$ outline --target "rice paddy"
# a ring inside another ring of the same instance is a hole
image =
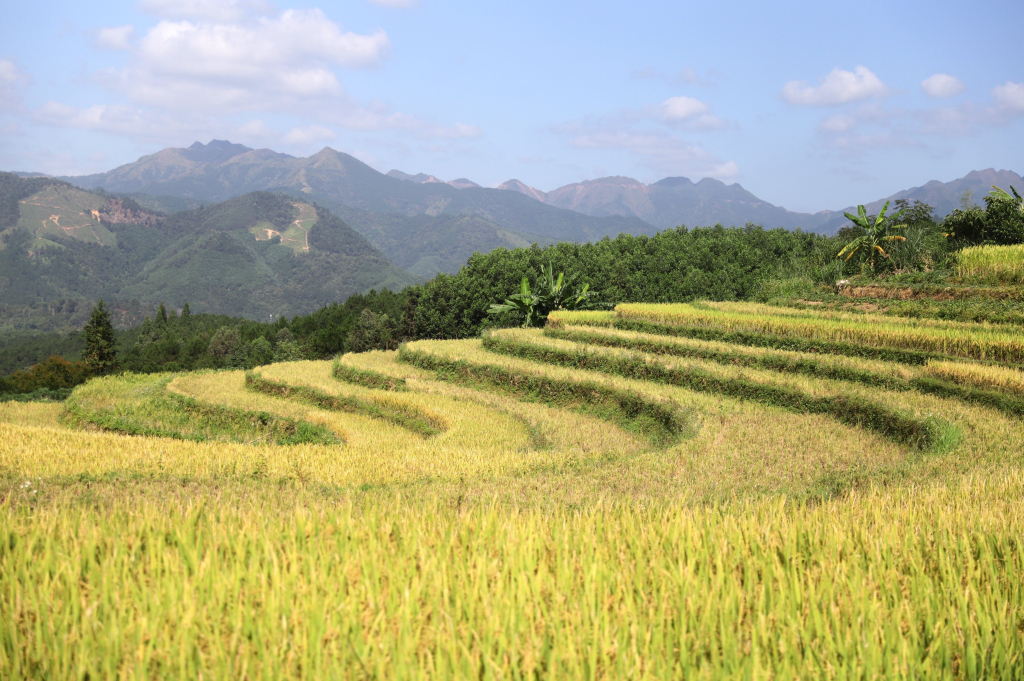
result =
[[[1021,334],[1006,326],[822,312],[737,303],[622,305],[610,313],[555,313],[544,330],[499,329],[472,340],[411,342],[396,352],[349,353],[333,361],[281,363],[244,371],[106,377],[79,387],[66,404],[0,404],[0,674],[5,678],[966,678],[1024,679],[1024,425]]]
[[[1024,244],[999,246],[976,246],[963,249],[958,253],[958,262],[957,273],[962,277],[971,277],[986,281],[993,281],[997,283],[1005,283],[1018,284],[1024,281]]]

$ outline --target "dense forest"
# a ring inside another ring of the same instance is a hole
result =
[[[685,302],[700,299],[720,300],[767,299],[780,295],[793,296],[853,275],[876,277],[899,272],[940,272],[946,275],[958,248],[977,243],[1024,243],[1024,214],[1013,200],[986,196],[986,207],[967,204],[938,224],[929,205],[899,201],[888,219],[867,218],[868,228],[854,224],[833,237],[757,226],[668,229],[652,237],[625,235],[582,244],[565,242],[541,248],[497,249],[486,254],[475,253],[456,275],[440,274],[426,283],[394,292],[386,289],[353,296],[306,314],[264,323],[225,315],[192,314],[187,303],[181,311],[160,306],[140,324],[117,333],[118,367],[123,371],[146,372],[249,367],[290,359],[322,359],[342,352],[394,348],[404,340],[426,338],[464,338],[478,335],[484,327],[517,325],[523,320],[513,312],[489,316],[488,306],[518,291],[523,276],[536,288],[544,266],[571,276],[577,285],[589,285],[595,302]],[[14,373],[0,383],[0,393],[65,388],[83,376],[48,356],[61,355],[75,365],[83,344],[77,334],[45,334],[0,348],[0,373]],[[836,256],[851,244],[868,242],[879,238],[886,246],[885,258],[871,258],[872,249],[860,248],[841,259]],[[322,248],[343,247],[325,243]]]

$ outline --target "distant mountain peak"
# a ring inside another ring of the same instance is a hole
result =
[[[205,145],[197,141],[187,148],[178,152],[181,156],[193,162],[219,164],[241,154],[255,150],[240,144],[235,144],[225,140],[214,140]]]
[[[450,181],[446,183],[458,189],[464,189],[474,187],[480,187],[480,185],[466,178],[458,178]]]
[[[696,186],[689,178],[679,176],[681,177],[667,177],[651,185],[652,187],[656,186],[666,188],[672,188],[682,186]]]
[[[498,186],[497,189],[515,191],[519,192],[544,203],[547,203],[547,193],[527,185],[516,179],[511,179]]]
[[[396,169],[393,169],[386,174],[390,177],[420,184],[431,183],[443,183],[443,181],[432,175],[423,173],[419,173],[414,175],[403,172]]]

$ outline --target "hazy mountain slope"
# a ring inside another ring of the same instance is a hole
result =
[[[654,227],[636,218],[591,216],[538,203],[508,192],[474,186],[460,188],[441,182],[417,182],[384,175],[352,157],[328,148],[308,158],[295,158],[268,150],[254,150],[220,141],[205,145],[197,143],[186,149],[167,149],[106,173],[67,179],[84,187],[103,187],[109,191],[179,196],[206,201],[220,201],[254,190],[299,192],[334,210],[347,206],[374,213],[393,213],[409,215],[472,215],[498,224],[507,229],[560,240],[584,241],[625,232],[635,234],[655,232]]]
[[[372,288],[401,288],[415,280],[386,259],[365,238],[328,211],[277,193],[250,193],[223,203],[165,216],[147,211],[134,201],[90,193],[53,180],[47,184],[0,174],[0,214],[5,203],[31,189],[36,191],[15,201],[19,216],[13,225],[8,215],[0,233],[0,294],[6,306],[25,307],[24,315],[16,308],[4,312],[9,318],[32,319],[29,309],[55,301],[94,300],[101,297],[111,301],[136,299],[144,303],[164,302],[179,307],[187,300],[196,312],[214,312],[258,318],[304,313]]]
[[[727,185],[717,180],[705,178],[696,183],[681,177],[666,178],[649,186],[629,177],[613,176],[571,184],[549,192],[543,192],[515,180],[504,183],[499,188],[527,196],[543,203],[596,216],[621,216],[641,219],[661,229],[682,225],[703,226],[720,223],[729,226],[751,222],[770,227],[802,228],[815,231],[833,215],[828,212],[810,214],[791,212],[761,200],[737,184]]]
[[[1011,185],[1024,194],[1024,178],[1013,171],[989,169],[969,172],[966,176],[945,183],[933,180],[920,187],[915,187],[898,192],[888,197],[864,204],[869,213],[877,214],[887,200],[893,202],[898,199],[917,200],[934,207],[936,216],[942,218],[958,207],[965,190],[972,191],[973,201],[979,205],[984,205],[983,198],[995,185],[1009,192]],[[849,222],[841,213],[846,212],[856,213],[856,206],[849,206],[821,226],[830,232],[834,232]]]
[[[518,233],[481,218],[473,216],[444,214],[435,216],[373,213],[352,208],[339,208],[339,213],[352,227],[363,234],[391,261],[414,275],[428,279],[438,272],[456,273],[474,252],[488,252],[500,247],[508,248],[527,247],[536,242],[542,245],[554,243],[553,239]]]

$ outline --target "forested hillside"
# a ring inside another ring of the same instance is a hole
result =
[[[363,237],[326,209],[281,195],[257,192],[214,205],[167,215],[148,210],[133,199],[83,191],[65,183],[43,178],[24,179],[5,173],[0,175],[0,289],[4,304],[0,321],[8,331],[46,330],[39,317],[41,309],[61,301],[60,310],[77,309],[75,301],[105,299],[119,307],[132,300],[151,306],[161,302],[178,309],[188,300],[195,311],[264,319],[310,312],[326,304],[375,287],[403,288],[414,279],[390,262]]]

